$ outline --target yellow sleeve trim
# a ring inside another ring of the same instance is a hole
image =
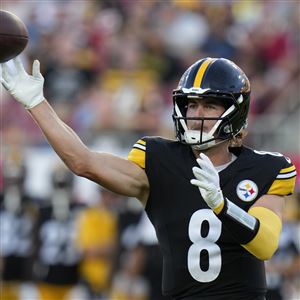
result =
[[[258,258],[262,260],[266,260],[270,259],[278,247],[279,239],[282,228],[282,224],[281,220],[279,216],[269,209],[262,207],[253,207],[247,212],[251,215],[258,219],[260,223],[258,231],[256,235],[249,243],[242,245],[245,249]]]
[[[267,193],[268,194],[279,195],[283,196],[292,194],[295,186],[296,181],[296,177],[291,177],[293,178],[283,179],[276,179],[271,186]]]
[[[280,174],[287,173],[294,171],[296,169],[294,165],[291,166],[286,168],[281,169]]]
[[[129,160],[133,162],[142,168],[145,169],[146,151],[146,143],[144,140],[140,139],[134,145],[132,149],[129,153],[128,156],[128,160]]]
[[[137,141],[136,144],[146,145],[146,142],[143,140],[141,139]]]

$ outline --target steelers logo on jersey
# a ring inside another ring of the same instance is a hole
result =
[[[258,193],[258,188],[255,182],[254,182],[250,180],[242,180],[237,186],[237,187],[236,191],[239,198],[243,201],[248,202],[252,201],[257,197]]]

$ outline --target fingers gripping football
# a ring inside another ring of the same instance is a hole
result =
[[[224,201],[223,195],[220,186],[220,182],[219,175],[217,171],[210,160],[205,154],[201,153],[199,158],[197,160],[199,167],[193,167],[192,171],[195,177],[195,178],[190,181],[193,185],[198,187],[202,197],[209,207],[214,210],[220,206]]]
[[[40,72],[40,64],[38,60],[34,60],[32,68],[32,75],[29,75],[25,70],[21,61],[19,57],[13,59],[15,69],[15,73],[9,68],[8,63],[1,64],[1,82],[5,89],[18,101],[24,105],[27,109],[31,108],[35,106],[44,100],[43,89],[44,79]]]

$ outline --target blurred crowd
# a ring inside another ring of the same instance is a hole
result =
[[[172,119],[172,92],[184,70],[192,63],[202,57],[224,57],[233,60],[246,72],[252,84],[252,93],[247,144],[260,150],[279,151],[291,157],[300,175],[300,93],[299,89],[300,63],[299,17],[300,3],[296,1],[260,1],[142,0],[87,0],[31,1],[11,0],[1,2],[1,8],[17,14],[27,26],[29,33],[29,44],[21,57],[29,70],[34,59],[39,59],[45,81],[45,95],[63,120],[75,130],[86,144],[97,150],[111,152],[125,157],[136,140],[145,135],[160,135],[172,138],[174,134]],[[0,166],[2,177],[0,181],[1,199],[1,226],[0,271],[5,299],[19,299],[12,295],[18,293],[22,299],[70,299],[153,300],[168,299],[160,295],[161,258],[153,230],[137,201],[115,195],[69,173],[61,165],[28,113],[1,89],[1,157]],[[299,227],[300,217],[300,182],[298,177],[295,195],[287,199],[285,223],[279,249],[273,259],[266,264],[269,289],[268,300],[285,299],[300,299],[300,271]],[[21,289],[15,288],[21,282]]]

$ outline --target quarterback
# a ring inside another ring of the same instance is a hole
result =
[[[198,60],[186,70],[173,93],[173,117],[177,140],[170,140],[159,137],[145,137],[136,142],[126,159],[109,154],[92,151],[86,147],[72,129],[60,120],[43,95],[43,86],[44,80],[37,59],[33,64],[32,76],[24,70],[21,60],[17,57],[14,61],[17,73],[13,75],[7,64],[2,64],[2,72],[1,81],[6,90],[18,101],[24,105],[43,132],[53,148],[69,168],[76,174],[94,181],[114,192],[139,199],[144,206],[149,217],[155,228],[163,256],[163,292],[175,299],[194,300],[198,299],[211,300],[263,300],[266,292],[264,261],[270,259],[277,248],[282,225],[282,214],[285,196],[292,193],[295,185],[296,170],[289,158],[279,153],[254,150],[242,145],[243,134],[247,125],[247,117],[250,103],[250,83],[244,72],[234,62],[221,58],[206,58]]]

